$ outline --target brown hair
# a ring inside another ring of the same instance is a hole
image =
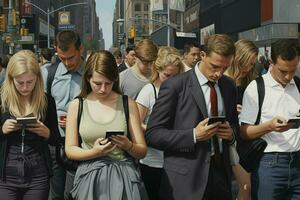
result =
[[[79,34],[73,31],[69,30],[65,30],[60,32],[59,32],[56,37],[56,48],[58,48],[62,50],[64,52],[68,51],[73,45],[74,45],[77,50],[79,50],[81,45],[81,42]]]
[[[155,43],[148,39],[144,39],[144,40],[139,41],[136,45],[134,49],[136,55],[140,60],[147,61],[152,61],[156,60],[157,57],[158,49],[157,45]]]
[[[209,55],[213,52],[226,57],[230,56],[235,54],[235,48],[233,40],[227,35],[223,34],[215,34],[210,36],[209,36],[205,42],[204,48],[204,52],[208,55]]]
[[[85,97],[92,91],[89,80],[90,80],[94,71],[104,76],[110,80],[114,82],[112,90],[120,94],[119,81],[119,75],[117,65],[114,57],[109,51],[103,50],[101,50],[97,52],[93,52],[91,56],[88,59],[86,64],[84,73],[82,81],[82,87],[80,95],[81,97]]]
[[[159,76],[159,72],[165,69],[167,66],[172,65],[173,65],[179,68],[179,73],[182,73],[184,69],[184,67],[181,61],[182,59],[180,52],[175,48],[173,47],[164,46],[166,47],[160,47],[158,52],[158,56],[153,66],[152,70],[152,74],[151,81],[152,83],[156,81],[157,80]]]

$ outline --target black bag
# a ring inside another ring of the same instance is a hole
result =
[[[239,153],[241,166],[248,172],[252,172],[257,168],[262,157],[264,153],[264,151],[267,146],[267,142],[261,138],[259,138],[252,140],[248,140],[240,139],[237,144],[237,148]],[[258,100],[259,108],[255,125],[259,124],[261,116],[261,109],[265,94],[265,87],[264,82],[262,77],[261,76],[256,79],[258,95]],[[294,80],[299,91],[300,93],[300,79],[296,77],[295,75]]]
[[[56,146],[56,160],[59,165],[65,169],[69,171],[76,171],[77,167],[78,167],[79,161],[69,160],[65,152],[65,147],[64,142]],[[79,99],[78,114],[77,121],[78,135],[78,139],[80,145],[81,143],[81,138],[79,132],[79,128],[81,117],[82,111],[83,101],[82,97],[76,97]]]
[[[262,158],[264,151],[267,146],[267,142],[261,138],[256,138],[258,139],[249,140],[239,139],[238,143],[237,144],[237,148],[239,153],[240,159],[240,164],[246,171],[250,173],[258,167],[261,158]],[[258,94],[258,100],[259,108],[256,120],[255,125],[258,125],[260,121],[261,115],[261,109],[265,93],[264,82],[262,77],[261,76],[256,79]]]

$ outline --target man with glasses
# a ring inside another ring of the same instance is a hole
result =
[[[137,96],[140,91],[143,87],[145,84],[149,83],[149,79],[151,75],[151,68],[153,63],[156,59],[157,58],[158,48],[152,41],[148,39],[144,39],[137,43],[137,44],[134,49],[135,53],[136,62],[133,66],[120,73],[120,88],[122,93],[134,99],[136,99]]]
[[[59,130],[64,142],[66,122],[66,118],[69,102],[79,95],[81,88],[81,82],[83,71],[83,66],[84,62],[81,57],[81,54],[83,50],[83,46],[81,43],[80,36],[73,31],[67,30],[58,33],[56,37],[56,51],[59,58],[60,62],[55,65],[52,65],[42,70],[42,74],[44,79],[45,90],[52,95],[56,103]],[[53,161],[53,176],[50,181],[50,194],[49,199],[57,199],[61,200],[71,198],[69,193],[72,188],[74,172],[67,172],[56,163],[55,154],[55,148],[50,149]],[[49,86],[48,77],[49,79],[48,73],[52,71],[54,77],[52,82]],[[56,71],[51,70],[51,67],[57,67]]]
[[[160,199],[177,200],[187,199],[190,200],[197,200],[202,199],[206,200],[231,199],[231,169],[229,155],[229,145],[235,141],[234,135],[239,132],[238,117],[236,107],[236,89],[233,81],[229,78],[223,75],[224,71],[230,66],[235,52],[235,47],[233,41],[226,35],[219,34],[210,36],[206,42],[203,53],[201,51],[202,60],[192,69],[187,72],[171,78],[162,83],[157,101],[154,106],[148,122],[145,136],[147,144],[150,146],[164,151],[164,165],[160,193]],[[209,124],[208,117],[221,116],[225,116],[222,123],[219,121]]]
[[[288,123],[288,119],[296,117],[299,113],[300,105],[300,92],[299,94],[300,80],[295,75],[299,61],[299,48],[295,41],[285,39],[281,39],[271,44],[271,65],[269,71],[263,75],[264,89],[265,93],[261,109],[261,117],[258,125],[254,125],[256,120],[259,107],[257,87],[256,80],[250,83],[245,91],[243,99],[243,105],[240,117],[241,124],[241,135],[246,139],[251,139],[262,138],[267,142],[267,146],[257,168],[251,173],[251,196],[253,200],[262,199],[266,200],[289,199],[300,199],[300,131],[299,127],[292,123]]]

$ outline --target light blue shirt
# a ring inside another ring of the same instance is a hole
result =
[[[80,94],[81,88],[81,81],[83,74],[83,63],[80,67],[76,72],[70,73],[67,70],[64,64],[61,62],[58,66],[51,88],[51,94],[54,99],[55,99],[58,119],[62,115],[66,115],[68,108],[70,102],[76,97]],[[47,91],[47,80],[48,72],[46,68],[42,68],[42,74],[44,81],[45,91]],[[60,134],[64,137],[65,135],[64,129],[62,129],[59,125]]]

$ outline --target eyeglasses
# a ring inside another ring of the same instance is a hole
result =
[[[153,60],[146,60],[135,54],[135,55],[144,65],[151,64],[155,61]]]

